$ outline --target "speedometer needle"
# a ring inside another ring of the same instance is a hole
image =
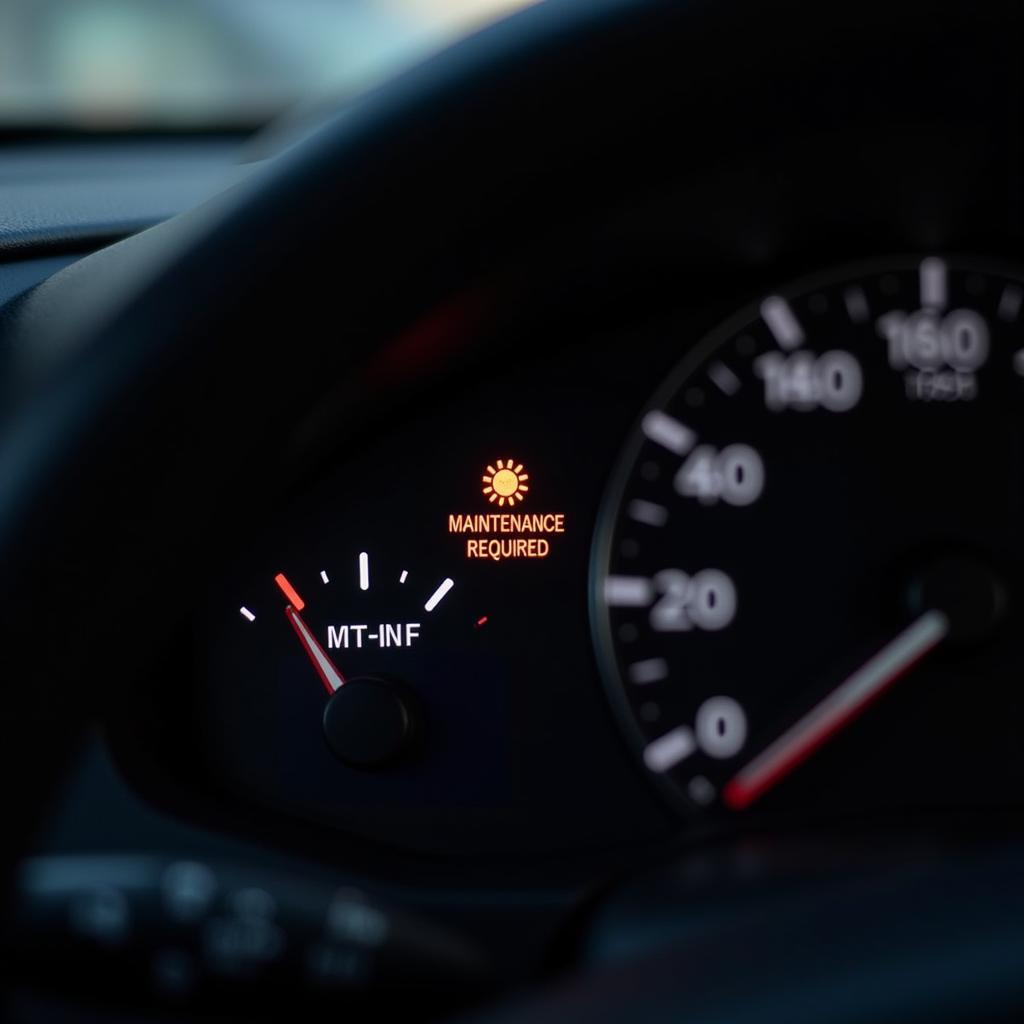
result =
[[[295,631],[303,647],[329,694],[336,692],[346,681],[294,607],[289,604],[285,610],[285,615]]]
[[[866,706],[939,644],[949,632],[950,624],[944,612],[933,610],[924,614],[891,641],[742,769],[723,789],[723,801],[732,809],[739,810],[748,806],[785,776],[864,710]]]

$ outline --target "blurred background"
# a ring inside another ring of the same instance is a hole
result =
[[[535,0],[0,0],[0,130],[41,129],[88,131],[197,131],[258,127],[291,106],[341,103],[462,35]]]

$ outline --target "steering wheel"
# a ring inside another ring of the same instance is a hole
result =
[[[946,111],[953,91],[947,56],[927,41],[998,46],[1007,12],[994,1],[941,17],[930,3],[838,2],[823,8],[794,3],[581,0],[541,5],[479,35],[343,110],[317,133],[206,206],[80,261],[37,289],[16,309],[6,349],[7,406],[0,435],[0,547],[6,577],[0,647],[4,651],[7,734],[0,750],[6,786],[7,870],[23,853],[86,718],[157,660],[203,579],[204,566],[235,519],[318,458],[311,425],[331,422],[331,437],[353,443],[394,405],[456,370],[491,275],[557,226],[584,232],[592,211],[686,184],[721,159],[739,159],[746,146],[786,146],[816,118],[856,135],[882,120],[907,125]],[[965,1009],[971,996],[1024,999],[1020,967],[1024,888],[1015,863],[970,862],[893,888],[875,881],[837,893],[828,915],[791,908],[768,930],[761,915],[663,949],[639,966],[584,976],[547,1006],[511,1011],[506,1019],[620,1019],[676,1019],[690,999],[695,1020],[832,1019],[820,986],[844,965],[844,998],[855,1020]],[[865,941],[896,918],[944,902],[935,928],[903,930],[878,955],[858,960],[851,942],[813,941],[849,928]],[[815,980],[783,971],[814,952]],[[953,957],[972,935],[986,955]],[[769,969],[751,970],[753,948],[766,949]]]

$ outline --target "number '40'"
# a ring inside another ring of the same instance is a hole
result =
[[[762,459],[754,449],[745,444],[733,444],[719,451],[709,445],[701,445],[693,450],[676,474],[674,484],[676,491],[683,496],[696,498],[704,505],[717,504],[720,500],[735,506],[750,505],[758,499],[764,487],[765,472]]]

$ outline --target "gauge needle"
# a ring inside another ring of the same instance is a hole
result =
[[[949,631],[950,625],[945,613],[933,610],[924,614],[892,640],[741,770],[723,789],[723,800],[731,809],[739,810],[748,806],[785,776],[864,710],[866,706],[940,643]]]
[[[306,653],[316,670],[329,694],[334,694],[346,681],[299,614],[291,604],[285,608],[285,615],[295,631]]]

